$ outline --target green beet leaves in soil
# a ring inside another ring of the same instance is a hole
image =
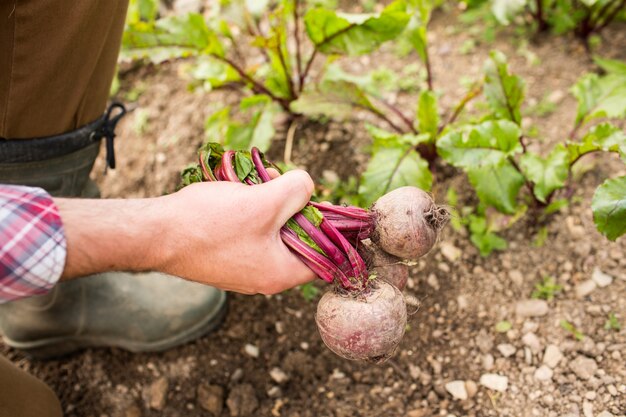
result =
[[[578,108],[575,122],[577,126],[581,126],[591,120],[604,117],[613,118],[621,118],[626,117],[626,74],[615,72],[602,77],[596,74],[588,74],[582,77],[577,82],[571,89],[572,94],[578,99]]]
[[[521,112],[520,108],[524,98],[524,81],[519,77],[509,73],[506,58],[501,52],[493,51],[485,64],[484,93],[492,110],[497,117],[503,119],[507,119],[521,126]]]
[[[294,112],[310,116],[324,115],[338,119],[345,119],[351,116],[355,108],[376,110],[364,91],[360,86],[353,82],[342,80],[333,81],[329,80],[324,80],[318,87],[318,89],[305,91],[298,99],[291,103],[290,109]]]
[[[309,10],[306,14],[304,19],[306,31],[317,50],[325,54],[359,55],[371,52],[380,46],[384,42],[395,38],[403,31],[409,19],[404,1],[396,1],[387,6],[379,15],[367,14],[346,14],[327,9],[317,8]]]
[[[450,132],[440,138],[437,142],[439,155],[446,161],[456,167],[467,169],[476,168],[489,165],[497,165],[502,163],[510,157],[523,151],[519,140],[521,129],[514,123],[507,120],[498,120],[496,121],[488,121],[459,130]]]
[[[593,213],[594,221],[598,230],[611,240],[615,240],[626,232],[626,175],[613,179],[606,180],[603,184],[599,186],[594,195],[591,206]]]
[[[363,175],[359,189],[359,193],[363,199],[365,205],[371,205],[379,197],[394,189],[404,186],[415,186],[428,191],[432,185],[432,174],[429,169],[428,164],[415,149],[415,145],[429,140],[430,134],[415,135],[407,134],[401,135],[385,131],[368,125],[368,130],[373,137],[372,156]]]
[[[533,192],[537,199],[543,203],[547,202],[546,198],[554,191],[563,187],[568,177],[569,167],[569,155],[565,146],[561,144],[557,144],[547,158],[543,158],[533,153],[527,153],[523,155],[520,160],[520,166],[524,174],[534,185]]]
[[[186,15],[166,17],[155,22],[146,22],[140,21],[129,24],[124,32],[120,57],[127,60],[146,59],[157,64],[170,59],[205,54],[212,54],[218,56],[224,56],[224,49],[217,36],[207,25],[202,15],[191,13]]]

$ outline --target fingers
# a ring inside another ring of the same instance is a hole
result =
[[[267,168],[267,171],[271,179],[274,179],[280,176],[281,175],[278,170],[277,170],[274,168]]]
[[[309,202],[314,187],[313,182],[310,177],[305,171],[299,170],[289,171],[267,183],[256,187],[252,187],[252,190],[265,194],[259,198],[263,201],[270,200],[270,206],[273,210],[276,227],[280,227],[286,223],[289,218],[299,211]]]

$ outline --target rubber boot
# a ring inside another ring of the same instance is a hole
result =
[[[222,321],[226,312],[226,295],[224,291],[159,273],[140,273],[111,272],[59,283],[50,293],[0,305],[0,331],[6,344],[23,351],[30,356],[44,359],[64,355],[82,348],[114,346],[132,351],[161,351],[197,338],[217,327]],[[8,152],[3,147],[8,141],[0,144],[0,183],[20,184],[42,187],[54,196],[95,198],[99,195],[97,188],[89,178],[89,173],[98,154],[100,143],[96,141],[71,153],[39,161],[19,162],[6,162],[14,148]],[[14,141],[10,146],[27,146],[18,144]]]

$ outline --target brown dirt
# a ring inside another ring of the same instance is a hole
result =
[[[603,329],[609,311],[615,313],[626,328],[626,239],[612,244],[595,231],[588,205],[594,189],[604,178],[625,172],[622,164],[604,157],[596,170],[584,177],[576,191],[577,203],[555,216],[548,224],[548,240],[542,248],[531,245],[538,227],[526,219],[504,233],[511,249],[482,259],[465,236],[447,227],[437,248],[413,268],[406,292],[420,307],[409,319],[409,328],[396,356],[381,367],[341,360],[322,345],[314,324],[315,302],[305,302],[296,290],[270,297],[231,294],[229,314],[224,325],[217,332],[163,354],[135,354],[113,349],[88,350],[68,358],[45,362],[32,361],[3,345],[1,349],[12,361],[47,382],[60,397],[67,417],[211,416],[198,402],[211,395],[213,407],[223,417],[236,410],[249,416],[337,417],[360,416],[543,416],[578,415],[585,402],[592,404],[594,416],[605,410],[617,415],[626,411],[626,330],[612,331]],[[189,93],[177,73],[176,63],[158,68],[140,68],[123,78],[123,92],[143,90],[133,111],[120,126],[118,144],[118,170],[102,176],[102,159],[93,172],[106,197],[138,197],[159,195],[175,190],[179,171],[194,159],[196,149],[203,141],[203,121],[209,112],[240,98],[235,92]],[[563,137],[572,124],[576,102],[567,92],[570,85],[593,66],[580,45],[570,38],[543,38],[526,46],[542,63],[533,67],[517,51],[515,36],[505,33],[492,45],[479,44],[471,54],[463,55],[458,50],[468,37],[449,15],[436,15],[430,39],[436,88],[444,93],[442,101],[447,109],[463,94],[460,77],[477,77],[490,48],[497,48],[508,54],[514,71],[526,78],[530,103],[558,90],[563,96],[556,110],[543,118],[529,113],[525,125],[536,124],[544,140],[531,146],[540,148]],[[326,169],[334,171],[343,179],[363,170],[367,140],[361,123],[306,124],[297,129],[293,160],[318,180]],[[549,305],[549,313],[542,317],[516,318],[515,302],[529,298],[535,283],[548,274],[555,277],[564,289]],[[478,381],[485,372],[508,376],[508,389],[502,394],[478,385],[478,392],[465,402],[453,399],[443,385],[452,380]],[[547,344],[557,344],[565,356],[550,381],[541,383],[533,378]],[[626,59],[626,26],[608,30],[598,55]],[[576,285],[590,278],[595,267],[616,278],[609,287],[599,288],[581,299],[575,296]],[[435,187],[439,202],[451,184],[459,191],[463,202],[472,200],[465,178],[455,173]],[[581,380],[571,371],[571,362],[578,356],[592,357],[599,369],[591,379]],[[418,58],[411,56],[402,61],[386,50],[360,62],[361,69],[382,61],[399,67]],[[565,318],[585,334],[584,341],[577,341],[558,324]],[[166,388],[162,409],[150,408],[149,392]],[[280,160],[284,143],[284,128],[269,155]],[[534,353],[522,336],[531,332],[538,337],[541,349]],[[414,98],[399,94],[397,101],[408,113],[413,111]],[[498,334],[493,326],[503,319],[512,322],[512,330]],[[507,359],[495,346],[506,342],[517,351]],[[288,378],[277,384],[269,374],[277,366]],[[261,355],[257,359],[243,352],[246,344],[258,346]],[[459,249],[459,259],[448,256],[451,245]]]

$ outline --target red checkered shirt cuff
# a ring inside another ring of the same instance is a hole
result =
[[[64,268],[67,250],[65,234],[59,212],[50,195],[41,188],[5,185],[0,184],[0,241],[2,245],[0,252],[0,303],[48,292],[59,280]]]

